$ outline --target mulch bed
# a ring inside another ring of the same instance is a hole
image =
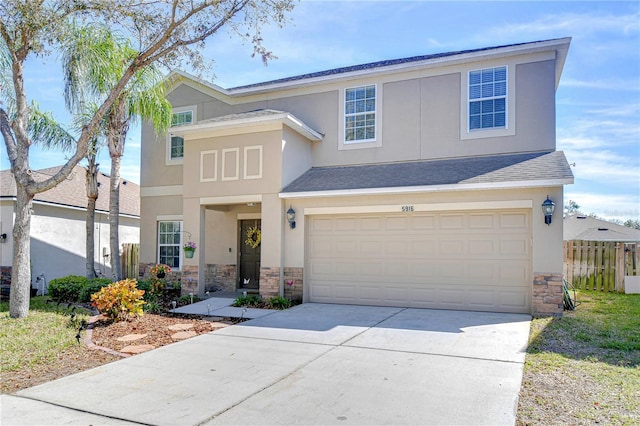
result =
[[[169,326],[179,324],[193,324],[192,330],[198,335],[213,331],[217,328],[214,320],[224,320],[220,318],[206,318],[190,315],[186,316],[167,314],[146,314],[128,321],[112,322],[104,318],[99,318],[93,322],[91,329],[83,331],[81,342],[76,346],[71,347],[60,353],[56,359],[40,364],[14,371],[3,372],[0,384],[1,393],[10,393],[73,374],[121,359],[126,355],[119,353],[125,346],[147,344],[151,345],[155,348],[167,345],[178,341],[170,337],[177,331],[169,330]],[[118,341],[117,338],[131,334],[147,334],[147,336],[134,342]],[[85,343],[85,337],[88,333],[92,337],[89,345]]]

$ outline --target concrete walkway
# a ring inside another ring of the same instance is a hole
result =
[[[249,321],[25,390],[12,396],[1,395],[2,424],[118,424],[191,425],[244,424],[514,424],[530,321],[527,315],[317,304],[305,304]]]
[[[201,315],[208,316],[216,316],[234,318],[243,318],[252,319],[261,317],[275,312],[277,310],[236,307],[231,306],[236,298],[216,297],[212,297],[207,299],[203,300],[171,310],[172,313]]]

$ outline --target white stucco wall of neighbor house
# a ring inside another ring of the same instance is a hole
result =
[[[35,204],[31,227],[31,257],[33,282],[43,274],[47,282],[54,278],[70,275],[85,275],[86,266],[85,257],[86,213],[83,209],[63,208],[47,205]],[[95,252],[94,267],[97,273],[110,277],[110,268],[109,227],[107,214],[98,211],[95,216],[94,245]],[[139,243],[139,219],[134,217],[121,216],[119,236],[120,244],[131,243]]]
[[[0,234],[6,234],[7,238],[0,241],[0,265],[6,266],[12,264],[13,244],[13,239],[12,235],[13,225],[14,205],[13,201],[4,200],[0,202]]]

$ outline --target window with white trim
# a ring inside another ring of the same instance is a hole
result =
[[[172,113],[171,120],[171,127],[177,127],[191,124],[194,122],[195,108],[190,107],[177,108],[175,112]],[[169,141],[169,159],[172,160],[182,159],[184,155],[184,140],[182,137],[171,135]]]
[[[172,159],[183,158],[184,152],[184,138],[176,136],[171,136],[170,147],[170,158]]]
[[[478,70],[473,70],[469,72],[468,87],[468,128],[470,131],[487,129],[505,129],[507,125],[507,66],[501,66],[499,67],[489,68]]]
[[[182,225],[182,221],[158,221],[158,263],[166,264],[173,268],[180,268],[181,231]]]
[[[193,123],[193,111],[189,110],[173,113],[172,116],[171,123],[171,127],[181,126]]]
[[[344,112],[345,116],[344,127],[344,144],[353,143],[368,142],[376,140],[376,85],[363,86],[345,89],[345,99]]]

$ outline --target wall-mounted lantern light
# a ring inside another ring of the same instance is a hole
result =
[[[547,196],[546,200],[541,205],[543,213],[545,217],[545,224],[550,225],[552,221],[552,216],[554,212],[555,208],[555,203]]]
[[[290,205],[290,207],[286,213],[288,222],[291,229],[294,229],[296,225],[295,220],[295,212],[292,208]]]
[[[2,243],[6,242],[7,238],[7,234],[6,233],[2,233],[1,235],[0,233],[0,243]]]

